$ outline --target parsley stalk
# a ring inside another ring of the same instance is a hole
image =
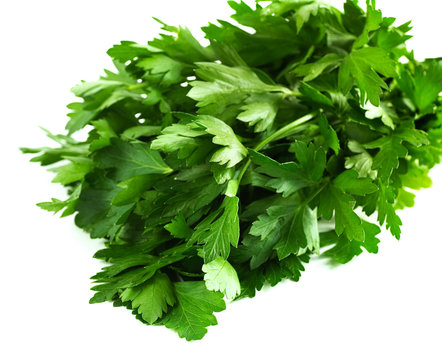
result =
[[[264,139],[256,145],[253,149],[255,151],[259,151],[272,141],[276,141],[286,137],[292,134],[295,129],[307,122],[313,119],[318,115],[318,111],[313,111],[295,120],[281,128],[276,131]],[[237,177],[229,181],[225,194],[227,196],[231,197],[236,196],[239,188],[240,183],[243,177],[251,162],[250,156],[238,173]]]

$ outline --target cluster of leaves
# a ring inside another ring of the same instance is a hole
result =
[[[344,264],[363,251],[377,253],[380,228],[367,217],[387,227],[399,240],[401,221],[395,210],[414,205],[414,190],[432,185],[427,173],[442,157],[442,59],[429,59],[419,63],[405,46],[410,23],[394,26],[395,18],[383,17],[373,0],[367,0],[366,12],[353,0],[346,1],[343,11],[313,0],[272,0],[264,6],[229,1],[236,24],[221,20],[202,28],[211,45],[203,47],[186,28],[163,25],[164,33],[144,46],[126,40],[108,50],[117,68],[94,82],[83,82],[72,89],[81,101],[69,105],[68,135],[48,135],[59,144],[54,148],[22,149],[25,153],[37,154],[31,161],[53,166],[54,181],[67,187],[70,197],[38,204],[42,209],[74,216],[76,224],[95,238],[105,238],[105,247],[94,256],[109,263],[95,277],[93,303],[107,301],[131,309],[138,319],[149,324],[162,324],[189,340],[203,338],[207,326],[217,324],[213,313],[225,309],[224,299],[251,297],[266,284],[273,286],[285,278],[297,281],[310,257],[319,255]],[[85,127],[89,132],[86,141],[76,141],[72,135]]]

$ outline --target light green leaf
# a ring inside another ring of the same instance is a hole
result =
[[[61,217],[72,215],[76,210],[76,204],[79,198],[81,191],[81,183],[79,183],[74,189],[68,198],[64,201],[54,198],[51,199],[51,202],[41,202],[36,205],[42,209],[48,211],[54,212],[54,214],[64,209],[65,209],[62,214]]]
[[[271,127],[276,116],[278,108],[274,102],[256,102],[249,104],[245,105],[240,109],[244,111],[240,113],[237,118],[242,121],[247,123],[251,126],[255,126],[255,132],[261,132],[266,130]]]
[[[161,131],[161,127],[159,126],[147,125],[140,125],[132,127],[131,127],[127,129],[121,134],[121,138],[124,140],[133,140],[137,139],[141,137],[149,137],[155,135],[159,135]]]
[[[251,69],[244,67],[229,67],[221,64],[213,63],[198,63],[196,73],[197,77],[205,81],[196,80],[189,83],[192,87],[188,94],[189,97],[197,101],[197,107],[204,107],[210,106],[221,110],[232,104],[238,104],[245,100],[251,94],[272,92],[287,93],[292,92],[287,88],[276,85],[270,85],[263,82]]]
[[[381,121],[387,126],[394,130],[395,128],[395,121],[398,121],[398,117],[394,110],[388,106],[385,102],[381,102],[379,106],[375,106],[369,102],[367,102],[364,107],[366,111],[365,116],[369,119],[381,118]]]
[[[100,149],[104,147],[109,146],[112,138],[117,136],[107,120],[103,119],[99,119],[101,120],[91,121],[91,123],[94,127],[97,134],[98,134],[99,138],[92,141],[89,146],[89,150],[92,152]]]
[[[171,86],[172,84],[179,83],[182,79],[181,73],[185,65],[163,54],[156,54],[149,57],[143,59],[137,62],[137,66],[147,71],[151,74],[162,74],[163,76],[161,82],[162,86]]]
[[[51,182],[58,183],[63,185],[67,185],[83,179],[87,173],[88,173],[94,168],[94,164],[91,159],[82,157],[75,157],[65,156],[65,159],[70,161],[70,163],[66,165],[60,167],[52,168],[51,171],[58,173]]]
[[[240,294],[241,290],[239,281],[238,276],[233,266],[226,260],[221,257],[217,257],[217,258],[208,263],[207,263],[202,266],[202,270],[205,274],[204,278],[207,289],[214,291],[220,291],[229,299],[233,299]]]
[[[134,59],[136,57],[148,56],[150,53],[146,46],[141,45],[131,41],[121,41],[121,43],[113,46],[112,48],[107,51],[107,54],[116,60],[123,62]]]
[[[188,124],[184,124],[176,123],[178,124],[173,124],[165,128],[161,131],[161,135],[157,136],[158,137],[151,142],[151,149],[158,150],[162,150],[168,152],[178,151],[178,158],[183,159],[189,157],[197,149],[201,142],[196,138],[206,134],[204,130],[193,128]]]
[[[227,167],[232,167],[242,160],[247,154],[247,150],[238,139],[231,127],[224,122],[212,116],[200,115],[195,122],[203,127],[206,132],[214,136],[212,142],[223,147],[215,152],[210,160],[212,162],[216,162],[222,165],[227,165]]]
[[[365,150],[363,146],[354,140],[350,140],[348,143],[348,147],[350,151],[358,154],[353,156],[347,157],[345,161],[345,167],[348,169],[354,168],[358,172],[359,176],[364,178],[369,177],[374,180],[377,176],[377,171],[372,169],[373,159],[371,155]]]

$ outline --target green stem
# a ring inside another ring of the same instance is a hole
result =
[[[272,141],[276,141],[280,139],[284,138],[292,134],[292,133],[296,128],[312,119],[316,116],[318,112],[316,111],[308,114],[294,121],[279,129],[272,134],[266,138],[253,148],[253,150],[258,151],[260,150]]]
[[[136,84],[131,84],[127,86],[128,90],[132,91],[133,90],[142,89],[147,84],[143,83],[138,83]]]
[[[241,170],[238,176],[238,186],[240,182],[241,182],[242,178],[244,175],[247,169],[251,162],[251,159],[249,158],[248,157],[247,161],[241,169]]]
[[[255,151],[259,151],[264,147],[271,142],[284,138],[292,134],[298,127],[314,118],[318,112],[314,111],[296,120],[279,129],[256,145],[253,149]],[[241,169],[237,177],[229,182],[228,187],[226,191],[226,196],[236,196],[241,181],[247,169],[251,163],[251,159],[249,157],[246,162]]]

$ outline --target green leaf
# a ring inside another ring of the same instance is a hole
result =
[[[320,245],[317,218],[317,210],[312,210],[307,206],[299,206],[293,215],[286,218],[283,225],[282,224],[283,229],[278,242],[275,247],[280,260],[287,258],[290,254],[299,255],[305,253],[306,249],[313,251],[318,254]]]
[[[359,178],[357,172],[353,170],[346,170],[338,175],[333,181],[333,184],[338,188],[349,194],[358,195],[363,196],[374,192],[378,190],[377,186],[373,183],[371,179],[367,178]]]
[[[369,34],[379,28],[383,20],[381,11],[375,9],[375,0],[367,0],[367,12],[365,25],[361,35],[356,39],[353,45],[353,48],[359,48],[365,45],[369,42]]]
[[[170,26],[160,21],[161,33],[146,45],[124,40],[107,51],[116,68],[93,81],[82,81],[71,89],[79,99],[68,105],[67,135],[45,132],[54,144],[36,148],[20,148],[23,153],[32,155],[31,161],[48,167],[69,195],[38,204],[40,208],[67,216],[75,213],[75,224],[105,246],[93,256],[106,264],[92,279],[94,295],[89,303],[112,302],[114,306],[127,307],[142,323],[168,326],[187,340],[202,339],[208,326],[216,324],[215,312],[225,309],[224,297],[234,300],[253,296],[266,285],[274,286],[285,279],[298,281],[309,259],[318,255],[343,264],[364,252],[377,253],[381,224],[399,239],[402,225],[397,210],[414,205],[415,190],[431,186],[430,170],[442,160],[442,58],[417,60],[407,44],[410,21],[395,27],[393,17],[383,17],[374,0],[366,0],[366,11],[354,0],[346,0],[342,11],[316,0],[257,0],[253,6],[241,0],[228,0],[234,23],[220,19],[203,28],[206,44],[201,44],[186,27]],[[362,219],[363,215],[378,220],[372,224]]]
[[[430,61],[427,67],[420,66],[416,69],[415,82],[414,99],[419,109],[423,112],[428,111],[432,103],[437,99],[439,95],[442,90],[442,60],[434,60],[430,60]]]
[[[256,171],[273,177],[266,182],[266,186],[275,189],[277,193],[282,193],[284,197],[289,196],[299,190],[310,185],[317,183],[321,178],[325,168],[325,155],[322,149],[316,149],[312,143],[308,146],[304,143],[299,142],[294,144],[294,150],[299,162],[300,163],[292,162],[280,163],[258,152],[251,150],[250,152],[252,162],[257,165]]]
[[[311,2],[313,3],[308,3],[304,4],[295,12],[294,17],[296,24],[297,31],[299,34],[299,32],[302,28],[304,24],[308,22],[311,16],[316,16],[318,13],[319,8],[320,4],[315,2]]]
[[[178,332],[179,336],[188,340],[196,340],[200,339],[205,335],[207,331],[206,327],[212,325],[216,325],[217,321],[213,313],[221,311],[225,309],[225,304],[222,298],[222,294],[209,291],[205,286],[204,282],[200,281],[187,281],[185,282],[174,283],[175,291],[177,303],[173,309],[169,312],[164,321],[165,326]]]
[[[66,107],[72,111],[67,116],[71,119],[66,123],[66,128],[70,134],[71,134],[81,129],[92,121],[97,115],[98,111],[94,110],[87,110],[84,103],[76,102],[70,104]]]
[[[107,54],[112,57],[112,58],[121,62],[125,62],[129,60],[133,60],[136,57],[150,56],[150,52],[146,46],[141,45],[131,41],[121,41],[121,43],[112,47],[112,48],[107,51]]]
[[[208,290],[215,291],[219,291],[223,293],[228,299],[233,299],[239,295],[241,291],[240,283],[236,272],[234,268],[229,262],[221,257],[217,257],[217,258],[208,263],[207,263],[202,266],[202,270],[205,274],[204,278],[205,284]]]
[[[206,107],[212,108],[221,111],[231,104],[240,104],[250,95],[258,93],[276,92],[277,93],[290,93],[290,90],[284,87],[275,85],[270,85],[263,82],[251,69],[243,67],[230,67],[215,63],[198,63],[198,69],[195,71],[197,76],[204,81],[198,80],[190,82],[192,88],[187,95],[194,100],[198,101],[197,106],[201,108]]]
[[[238,116],[237,118],[242,121],[248,123],[249,126],[255,126],[255,132],[261,132],[269,129],[272,125],[276,116],[278,110],[277,105],[273,102],[257,102],[245,105],[241,108],[242,112]]]
[[[319,254],[320,248],[320,240],[318,227],[317,210],[316,208],[312,210],[307,205],[304,210],[303,219],[303,231],[306,239],[307,247],[310,251],[312,251],[317,254]]]
[[[161,34],[160,37],[156,38],[148,43],[151,47],[161,50],[173,59],[176,59],[185,63],[190,64],[201,61],[210,61],[214,60],[213,53],[210,48],[203,47],[195,38],[191,33],[188,28],[182,27],[176,27],[167,25],[158,19],[154,18],[154,19],[164,26],[161,28],[167,32],[167,34]]]
[[[239,199],[235,196],[232,197],[226,196],[221,205],[217,210],[209,215],[196,226],[195,231],[190,239],[190,243],[204,244],[204,258],[206,263],[211,262],[219,256],[225,259],[227,259],[230,253],[230,245],[237,247],[239,238],[239,229],[238,206]]]
[[[115,137],[117,136],[115,132],[110,125],[109,122],[103,119],[99,119],[101,120],[91,121],[91,123],[94,127],[98,138],[92,140],[89,146],[89,150],[92,152],[98,150],[111,144],[111,138]]]
[[[206,132],[214,136],[212,142],[223,147],[215,152],[210,159],[211,162],[216,162],[222,165],[226,165],[228,167],[232,167],[242,160],[247,154],[247,150],[238,139],[231,127],[222,121],[214,117],[201,115],[197,118],[196,122],[203,127]]]
[[[334,53],[330,53],[325,55],[320,59],[315,62],[310,63],[298,66],[293,72],[297,75],[303,77],[303,81],[307,82],[313,80],[322,74],[327,68],[330,69],[337,67],[342,60],[342,56]]]
[[[294,162],[280,163],[258,152],[252,150],[250,151],[252,162],[258,166],[256,171],[273,177],[266,182],[266,186],[270,187],[276,190],[277,193],[281,193],[285,197],[289,196],[300,189],[309,185],[309,181],[304,176],[302,170],[298,164]]]
[[[379,148],[379,152],[375,156],[373,159],[372,169],[377,170],[379,178],[387,179],[392,175],[393,170],[397,169],[399,165],[399,158],[403,158],[407,155],[408,151],[406,147],[402,145],[402,140],[400,137],[392,135],[393,136],[384,137],[364,145],[364,147],[368,149]]]
[[[369,101],[375,106],[379,106],[380,102],[379,98],[382,93],[382,89],[388,89],[388,86],[378,73],[386,77],[392,77],[396,75],[395,62],[391,59],[386,51],[380,48],[372,47],[368,47],[356,50],[353,50],[345,59],[339,70],[339,86],[344,92],[348,92],[351,88],[354,81],[360,90],[360,102],[362,105]]]
[[[89,159],[81,157],[65,157],[65,159],[70,161],[70,163],[57,168],[53,168],[50,170],[57,173],[52,182],[56,183],[60,183],[63,185],[67,185],[81,180],[92,170],[94,166],[93,162]]]
[[[346,169],[353,168],[358,172],[359,176],[363,178],[368,177],[375,179],[377,176],[377,171],[372,169],[373,159],[371,155],[365,150],[363,146],[354,140],[350,140],[348,143],[348,147],[350,151],[358,154],[346,158],[345,165]]]
[[[395,196],[393,187],[384,185],[383,183],[379,182],[379,191],[377,199],[378,222],[382,225],[385,223],[387,228],[390,229],[391,234],[398,239],[400,238],[402,221],[396,213],[394,208]]]
[[[428,134],[421,130],[408,128],[400,128],[393,134],[396,135],[396,136],[409,143],[413,146],[417,148],[422,146],[423,145],[428,145],[429,143]]]
[[[398,194],[396,199],[395,210],[399,209],[400,210],[405,208],[406,207],[413,207],[415,203],[415,194],[414,194],[403,189],[399,189]]]
[[[358,215],[353,210],[354,199],[339,188],[333,185],[328,185],[321,193],[320,198],[319,211],[326,220],[331,219],[334,211],[335,219],[335,230],[337,235],[345,234],[349,240],[364,241],[364,231],[362,226],[362,222]]]
[[[140,126],[131,127],[127,129],[121,134],[121,138],[124,140],[133,140],[137,139],[141,137],[149,137],[155,135],[159,135],[161,131],[161,127],[160,126],[156,126],[148,125],[142,126],[138,125]]]
[[[141,60],[137,62],[137,66],[147,71],[151,74],[155,75],[162,74],[161,85],[165,86],[169,86],[176,83],[180,83],[182,80],[182,72],[184,68],[182,63],[171,58],[163,54],[156,54]]]
[[[321,133],[325,140],[328,147],[332,149],[335,153],[337,155],[338,155],[340,147],[339,140],[336,132],[330,124],[329,126],[327,119],[324,115],[320,114],[318,117],[319,128]]]
[[[103,268],[102,271],[92,277],[95,283],[100,283],[92,287],[92,290],[96,291],[95,295],[90,299],[90,303],[97,303],[105,301],[115,300],[119,294],[128,288],[135,288],[144,283],[156,275],[160,269],[180,261],[187,256],[192,255],[192,252],[184,246],[179,246],[160,252],[158,256],[154,256],[150,253],[166,241],[158,232],[156,235],[134,244],[112,245],[107,248],[97,252],[93,257],[104,259],[113,264]],[[162,281],[163,289],[167,288]],[[136,297],[136,292],[131,294]],[[169,300],[171,299],[169,291]]]
[[[254,221],[250,229],[249,233],[255,237],[246,237],[243,242],[251,256],[250,267],[254,269],[265,263],[270,256],[276,243],[279,241],[281,229],[281,217],[287,213],[289,209],[284,206],[271,206],[266,210],[266,214],[258,216],[257,220]]]
[[[215,162],[228,167],[232,167],[242,160],[247,154],[247,150],[238,139],[231,127],[221,120],[211,116],[203,115],[198,116],[188,116],[194,121],[187,124],[174,124],[162,130],[162,134],[155,139],[152,143],[152,149],[159,149],[170,152],[177,151],[179,158],[188,158],[196,152],[202,150],[203,144],[198,137],[208,134],[213,135],[212,142],[216,145],[221,145],[222,147],[214,152],[210,160],[211,162]]]
[[[157,151],[150,149],[149,145],[141,142],[136,142],[130,143],[119,140],[113,140],[111,146],[99,150],[95,155],[96,160],[102,168],[115,168],[117,178],[122,179],[126,179],[135,176],[151,174],[167,174],[173,171],[163,160]]]
[[[234,167],[226,167],[225,165],[221,165],[218,163],[212,163],[210,167],[211,170],[213,174],[215,181],[219,184],[223,184],[227,181],[233,178],[235,171]]]
[[[147,175],[143,175],[135,176],[125,180],[121,181],[118,185],[121,189],[115,196],[112,201],[112,205],[120,206],[129,204],[138,201],[141,197],[143,193],[149,189],[159,180],[160,176],[153,174],[149,174]]]
[[[306,83],[302,82],[301,83],[299,89],[299,90],[302,95],[303,93],[304,101],[311,102],[324,106],[328,107],[332,107],[333,106],[332,101],[318,90],[312,86]]]
[[[388,107],[388,106],[385,102],[381,102],[379,107],[374,106],[368,101],[363,108],[368,111],[366,111],[365,116],[369,119],[381,118],[381,121],[387,126],[394,130],[395,128],[395,123],[399,120],[397,115],[392,108]]]
[[[167,275],[159,272],[146,282],[133,288],[126,288],[120,296],[123,302],[130,301],[132,309],[136,309],[144,320],[151,324],[160,318],[163,314],[167,312],[169,306],[173,306],[176,302],[173,284]]]
[[[277,252],[279,260],[287,258],[291,254],[299,255],[303,254],[308,250],[318,253],[319,249],[319,236],[316,209],[312,210],[307,206],[297,206],[293,199],[288,198],[280,205],[270,206],[264,215],[259,215],[257,220],[254,221],[249,233],[255,237],[249,237],[244,240],[244,244],[251,256],[251,269],[256,268],[264,263],[271,255],[274,248]]]
[[[326,156],[324,151],[321,147],[317,147],[312,143],[308,144],[302,141],[297,141],[291,144],[290,149],[294,151],[297,161],[301,167],[306,178],[314,182],[317,182],[321,180],[325,169],[326,163]]]
[[[428,174],[428,168],[420,166],[416,163],[410,163],[408,167],[408,172],[400,175],[400,178],[403,186],[411,189],[418,190],[424,188],[428,188],[432,186],[432,181]]]
[[[348,262],[363,252],[362,248],[364,248],[370,253],[378,253],[378,244],[380,241],[376,236],[381,232],[377,225],[364,221],[363,220],[362,225],[364,229],[365,237],[364,242],[354,241],[350,240],[344,235],[339,236],[333,231],[321,233],[321,242],[325,245],[334,244],[334,246],[323,253],[322,256],[331,258],[339,263],[344,264]]]
[[[203,129],[192,128],[190,125],[182,124],[172,124],[161,131],[161,135],[157,136],[157,138],[152,141],[151,149],[156,150],[162,150],[168,152],[178,151],[178,156],[180,159],[187,158],[196,151],[201,142],[196,138],[205,134]]]
[[[189,227],[183,214],[180,212],[170,223],[164,226],[164,227],[169,233],[177,238],[183,239],[187,239],[191,237],[193,230]]]
[[[81,192],[81,184],[78,184],[73,190],[68,198],[64,201],[54,198],[51,199],[51,202],[41,202],[37,204],[40,208],[44,210],[49,211],[56,213],[64,209],[65,209],[60,217],[64,217],[70,215],[71,215],[75,212],[77,203]]]
[[[134,206],[134,203],[130,203],[120,206],[112,206],[112,201],[121,190],[118,186],[116,182],[106,178],[97,176],[93,184],[89,184],[89,186],[84,186],[79,196],[75,209],[78,213],[75,218],[76,225],[89,232],[92,238],[101,238],[107,236],[113,238],[121,228],[125,220],[130,213]]]

